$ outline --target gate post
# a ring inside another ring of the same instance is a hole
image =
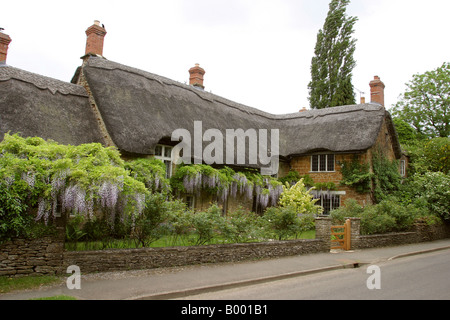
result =
[[[331,232],[332,220],[330,217],[326,216],[318,216],[315,221],[316,237],[316,239],[322,240],[324,243],[324,247],[330,248]]]
[[[345,239],[344,244],[344,250],[347,251],[351,250],[351,220],[349,219],[347,219],[345,223],[345,229],[344,227],[345,232],[344,239]]]
[[[361,227],[361,218],[352,217],[350,218],[345,218],[349,220],[350,220],[351,228],[350,238],[351,240],[351,246],[355,249],[359,248],[358,247]]]

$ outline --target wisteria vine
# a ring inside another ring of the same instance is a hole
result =
[[[175,189],[190,194],[199,194],[203,191],[208,191],[213,194],[216,194],[218,199],[223,203],[230,197],[235,198],[239,196],[244,197],[250,200],[256,199],[257,204],[264,209],[270,206],[276,206],[283,190],[282,183],[272,178],[264,177],[257,173],[253,172],[237,172],[227,167],[220,169],[215,169],[207,165],[191,165],[179,167],[172,180],[172,184]]]

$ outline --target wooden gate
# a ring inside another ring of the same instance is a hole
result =
[[[331,240],[332,244],[331,249],[340,249],[345,250],[347,251],[351,249],[351,221],[347,220],[343,226],[332,226],[331,229]]]

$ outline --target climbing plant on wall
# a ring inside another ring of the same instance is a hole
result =
[[[366,193],[371,191],[371,185],[373,174],[370,170],[370,163],[362,163],[357,155],[350,161],[344,161],[341,166],[341,172],[343,177],[340,184],[354,188],[357,192],[362,193]]]
[[[282,183],[275,179],[270,177],[264,177],[255,171],[251,171],[237,172],[228,167],[217,169],[208,165],[198,164],[193,165],[180,165],[171,179],[171,184],[173,189],[179,191],[192,194],[198,194],[202,191],[208,192],[216,196],[222,203],[229,197],[235,198],[239,195],[251,199],[255,198],[257,203],[264,209],[271,205],[276,205],[281,194],[283,192]]]
[[[110,221],[114,221],[116,215],[133,214],[139,215],[143,208],[146,195],[148,191],[143,183],[131,177],[129,172],[124,167],[124,163],[116,149],[110,148],[105,148],[100,144],[93,143],[78,146],[62,145],[52,141],[46,141],[40,138],[23,138],[18,135],[12,135],[6,134],[0,145],[0,183],[6,192],[11,194],[20,193],[21,197],[20,202],[26,205],[26,214],[36,213],[35,220],[42,220],[47,223],[51,218],[55,218],[59,212],[84,215],[90,217],[97,213],[108,213]]]

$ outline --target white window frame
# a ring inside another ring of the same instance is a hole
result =
[[[405,177],[406,175],[406,160],[401,160],[400,163],[400,173],[401,177]]]
[[[310,171],[311,173],[330,172],[328,173],[336,172],[336,158],[335,154],[332,154],[328,153],[326,154],[316,154],[311,156]],[[328,170],[328,158],[329,156],[333,156],[334,160],[334,166],[333,170]],[[326,157],[325,164],[326,166],[325,170],[321,170],[320,165],[320,157],[321,157],[324,156]],[[318,166],[317,171],[313,171],[313,159],[314,157],[318,157]]]
[[[336,208],[333,204],[333,201],[330,202],[330,212],[342,206],[342,196],[346,195],[346,192],[344,191],[329,191],[321,192],[319,191],[317,196],[319,197],[319,201],[316,202],[316,205],[320,205],[323,209],[324,208],[323,201],[323,195],[327,193],[328,194],[336,196],[339,196],[339,204]]]
[[[164,145],[158,144],[155,149],[155,153],[154,157],[166,163],[167,160],[170,164],[168,168],[169,169],[167,173],[166,171],[166,178],[168,178],[172,177],[173,165],[173,156],[172,158],[173,150],[174,146]],[[157,147],[161,147],[161,155],[156,155],[156,148],[159,148]],[[164,154],[166,154],[166,149],[171,148],[170,157],[168,157]],[[166,168],[167,170],[167,165]]]

